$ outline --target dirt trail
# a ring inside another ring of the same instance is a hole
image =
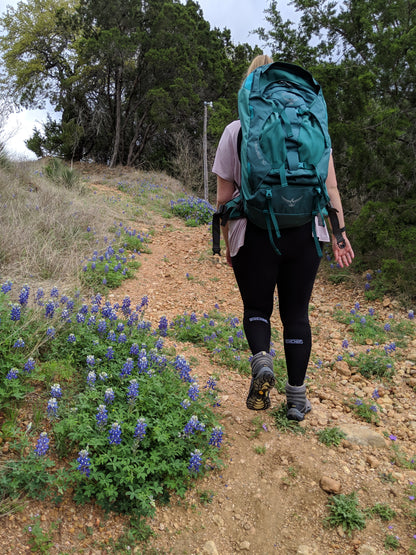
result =
[[[342,364],[335,369],[329,366],[340,352],[347,329],[333,319],[332,313],[337,302],[349,310],[358,300],[364,308],[368,305],[362,297],[339,285],[329,285],[320,275],[313,292],[311,318],[314,332],[313,359],[324,361],[320,369],[311,361],[309,389],[312,411],[302,424],[305,435],[277,432],[270,411],[255,413],[244,408],[249,379],[212,363],[207,352],[190,344],[177,344],[177,348],[188,360],[193,356],[197,362],[194,371],[202,380],[215,373],[221,375],[218,384],[221,405],[217,410],[225,432],[222,453],[224,467],[207,475],[181,500],[174,499],[169,507],[158,508],[155,517],[149,522],[155,534],[144,551],[143,546],[131,546],[131,551],[137,553],[209,554],[230,555],[237,553],[262,555],[385,554],[384,541],[387,533],[399,536],[401,545],[395,553],[409,553],[415,526],[407,511],[407,488],[409,481],[416,480],[416,472],[391,465],[391,450],[382,432],[395,433],[403,450],[410,455],[416,436],[416,417],[413,405],[413,390],[408,386],[409,366],[405,357],[396,363],[397,375],[391,389],[385,388],[379,401],[384,410],[380,427],[358,421],[347,406],[346,399],[355,394],[370,395],[375,385],[359,375],[348,376]],[[136,277],[111,294],[110,301],[119,301],[128,294],[134,304],[147,294],[150,303],[145,316],[156,328],[162,315],[170,319],[185,312],[208,313],[218,304],[221,312],[241,318],[241,303],[232,272],[223,259],[214,259],[209,252],[209,228],[188,228],[176,217],[168,220],[155,216],[151,254],[140,254],[141,266]],[[49,553],[106,553],[112,539],[120,534],[127,519],[119,516],[107,517],[95,506],[77,507],[67,497],[59,509],[49,504],[30,502],[24,512],[4,518],[0,533],[0,553],[28,553],[27,535],[22,529],[30,523],[30,516],[39,513],[45,526],[60,518],[59,530],[55,533],[55,547]],[[361,507],[371,507],[376,503],[386,503],[398,513],[393,522],[384,522],[379,518],[367,519],[367,527],[348,536],[342,530],[324,527],[329,496],[320,485],[322,477],[329,477],[342,493],[358,492]],[[316,432],[334,426],[353,426],[350,438],[337,447],[327,447],[318,441]],[[399,310],[387,302],[371,305],[384,315]],[[271,406],[278,407],[285,399],[273,390]],[[280,329],[277,312],[272,323]]]

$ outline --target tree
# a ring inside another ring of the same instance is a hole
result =
[[[184,5],[178,0],[114,0],[79,0],[78,4],[70,0],[35,0],[30,5],[20,3],[16,9],[9,8],[1,23],[6,31],[1,42],[4,63],[12,83],[13,96],[27,107],[40,104],[47,99],[62,116],[57,125],[46,124],[40,145],[38,135],[31,144],[48,151],[52,145],[56,153],[70,159],[88,158],[108,164],[147,165],[168,168],[175,148],[175,137],[184,136],[190,145],[199,145],[202,134],[203,102],[220,100],[227,114],[235,113],[236,85],[253,51],[248,47],[233,47],[228,31],[211,30],[198,4],[190,0]]]

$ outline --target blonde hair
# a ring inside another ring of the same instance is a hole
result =
[[[243,81],[247,78],[249,74],[259,67],[265,65],[272,63],[273,63],[273,59],[270,56],[266,55],[258,55],[253,59],[248,68],[244,76]]]

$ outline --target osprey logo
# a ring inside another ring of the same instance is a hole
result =
[[[293,208],[303,197],[303,195],[299,197],[295,199],[295,198],[288,199],[282,196],[282,200],[286,202],[290,208]]]

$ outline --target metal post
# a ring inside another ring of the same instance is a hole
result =
[[[204,102],[204,111],[203,134],[203,155],[204,189],[204,200],[208,202],[208,172],[207,149],[207,110],[208,102]]]

